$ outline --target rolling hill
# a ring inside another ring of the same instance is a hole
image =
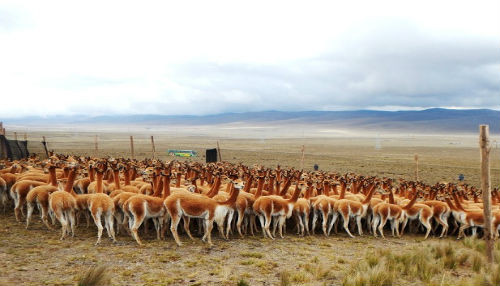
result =
[[[500,111],[485,109],[473,109],[465,110],[434,108],[417,111],[378,111],[368,110],[346,111],[301,111],[297,112],[285,111],[271,111],[236,113],[229,113],[197,116],[189,115],[120,115],[91,117],[79,115],[69,116],[7,118],[0,118],[6,125],[27,126],[80,125],[118,125],[165,126],[246,126],[258,125],[262,126],[311,125],[339,129],[351,130],[390,131],[403,131],[439,133],[476,133],[480,124],[489,124],[491,132],[500,133]]]

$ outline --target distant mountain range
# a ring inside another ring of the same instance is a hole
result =
[[[500,132],[500,111],[485,109],[473,109],[465,110],[434,108],[417,111],[377,111],[369,110],[347,111],[302,111],[298,112],[272,111],[237,113],[229,113],[197,116],[187,115],[117,115],[90,117],[81,115],[67,116],[8,118],[0,118],[6,125],[29,126],[58,125],[126,125],[159,126],[164,125],[173,126],[242,125],[276,126],[283,125],[312,125],[338,129],[369,130],[374,131],[378,130],[416,132],[470,133],[477,132],[479,124],[489,124],[491,132]]]

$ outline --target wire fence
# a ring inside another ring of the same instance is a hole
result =
[[[71,155],[103,157],[119,157],[140,159],[151,158],[156,158],[164,160],[172,160],[172,156],[166,151],[171,149],[182,150],[191,150],[198,155],[195,157],[175,157],[179,159],[199,161],[205,161],[205,154],[207,149],[213,149],[216,145],[216,141],[210,142],[193,139],[174,140],[170,137],[162,135],[155,136],[149,135],[134,134],[133,136],[124,134],[119,135],[115,134],[103,134],[96,135],[85,132],[65,133],[37,133],[24,134],[16,132],[6,132],[6,135],[0,135],[4,142],[1,149],[0,158],[14,160],[24,158],[32,154],[38,155],[41,159],[45,159],[51,152]],[[17,134],[24,136],[25,140],[16,140]],[[2,147],[6,146],[10,148]]]
[[[28,157],[30,154],[28,150],[28,142],[20,140],[13,140],[7,139],[4,135],[0,135],[0,158],[5,159],[16,160]]]

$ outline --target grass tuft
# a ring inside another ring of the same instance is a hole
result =
[[[276,262],[272,261],[259,260],[255,260],[255,266],[259,268],[261,271],[261,273],[268,274],[266,273],[271,273],[278,265]]]
[[[290,275],[290,279],[292,282],[301,283],[305,283],[311,281],[310,275],[304,271],[299,271],[295,272]]]
[[[429,249],[416,248],[403,253],[393,254],[391,251],[383,250],[368,254],[362,261],[352,265],[351,270],[344,276],[343,284],[348,286],[373,285],[392,285],[395,280],[395,273],[402,277],[413,280],[418,279],[425,283],[429,284],[434,276],[442,271],[443,262],[435,257],[443,257],[443,260],[448,259],[448,268],[454,268],[458,264],[458,260],[455,256],[455,252],[452,248],[445,245],[439,245],[438,247]]]
[[[371,268],[364,263],[360,263],[366,265],[358,268],[354,275],[345,275],[342,285],[345,286],[389,286],[393,285],[395,277],[394,272],[390,270],[385,266],[381,264]],[[360,271],[359,270],[363,269],[368,267],[368,270]]]
[[[474,283],[474,285],[489,286],[495,286],[500,285],[500,266],[494,266],[491,270],[487,270],[484,272],[475,276]]]
[[[377,286],[386,286],[393,285],[394,279],[394,273],[390,271],[383,266],[381,265],[377,265],[376,267],[372,268],[368,275],[369,279],[370,285]]]
[[[379,262],[379,257],[376,255],[368,255],[364,257],[366,258],[365,259],[368,264],[371,268],[375,267]]]
[[[290,277],[290,273],[288,271],[284,271],[280,273],[280,285],[283,286],[287,286],[291,285]]]
[[[458,260],[457,259],[454,255],[449,255],[451,256],[445,256],[443,259],[443,264],[446,269],[448,269],[452,270],[456,269],[456,268],[458,264]]]
[[[172,251],[168,251],[168,252],[161,253],[156,259],[161,262],[166,263],[180,260],[181,256],[178,254]]]
[[[80,286],[107,286],[111,284],[111,278],[107,270],[107,266],[96,266],[87,271],[86,273],[79,281],[77,285]]]
[[[249,286],[248,282],[243,279],[242,279],[238,281],[237,286]]]
[[[324,280],[329,279],[334,277],[331,272],[324,264],[320,263],[321,264],[307,264],[303,265],[304,270],[308,273],[312,275],[316,280]]]
[[[265,256],[261,253],[257,252],[253,252],[245,251],[246,252],[242,252],[239,254],[243,257],[250,258],[259,258],[259,259],[264,257]]]
[[[479,252],[483,253],[485,250],[485,241],[481,239],[479,239],[472,237],[466,237],[463,241],[463,245],[468,248],[473,249]]]
[[[475,253],[472,257],[472,263],[471,261],[472,266],[472,270],[477,273],[479,273],[483,267],[483,260],[482,256],[478,253]]]
[[[457,260],[460,266],[464,266],[469,259],[470,257],[470,253],[468,252],[464,252],[459,256],[458,255]]]
[[[257,261],[254,259],[246,259],[248,260],[244,260],[240,261],[240,264],[243,265],[252,265],[256,263]]]

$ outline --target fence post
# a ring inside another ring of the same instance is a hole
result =
[[[24,141],[27,141],[28,140],[27,133],[24,133]]]
[[[305,169],[304,168],[304,161],[305,153],[304,155],[305,149],[305,145],[302,145],[301,150],[301,170]]]
[[[95,135],[94,140],[95,150],[94,150],[95,152],[94,153],[97,158],[98,156],[98,137],[99,136]]]
[[[486,253],[487,259],[489,263],[493,263],[493,257],[494,243],[492,230],[491,199],[490,172],[489,154],[491,149],[490,147],[489,132],[489,125],[480,125],[480,137],[479,141],[481,152],[481,186],[483,197],[484,222],[485,222],[484,232],[484,236],[486,243]]]
[[[130,136],[130,141],[131,155],[132,159],[135,159],[134,149],[133,136]]]
[[[7,157],[6,142],[4,140],[0,140],[0,159],[6,159]],[[6,136],[5,135],[5,129],[3,127],[3,122],[0,122],[0,135]]]
[[[17,136],[17,132],[14,132],[14,140],[17,141],[18,140]]]
[[[152,152],[152,158],[155,159],[155,147],[154,138],[152,134],[151,136]]]
[[[221,162],[222,162],[221,154],[219,145],[219,141],[217,139],[217,150],[220,163]]]
[[[7,149],[5,142],[2,137],[1,139],[0,137],[0,159],[7,159],[8,156]]]
[[[416,180],[418,183],[419,179],[419,158],[418,154],[416,154],[414,155],[414,159],[416,162]]]
[[[44,148],[47,158],[49,158],[48,147],[47,149],[47,144],[45,136],[42,136],[43,140],[42,143],[44,147]]]

